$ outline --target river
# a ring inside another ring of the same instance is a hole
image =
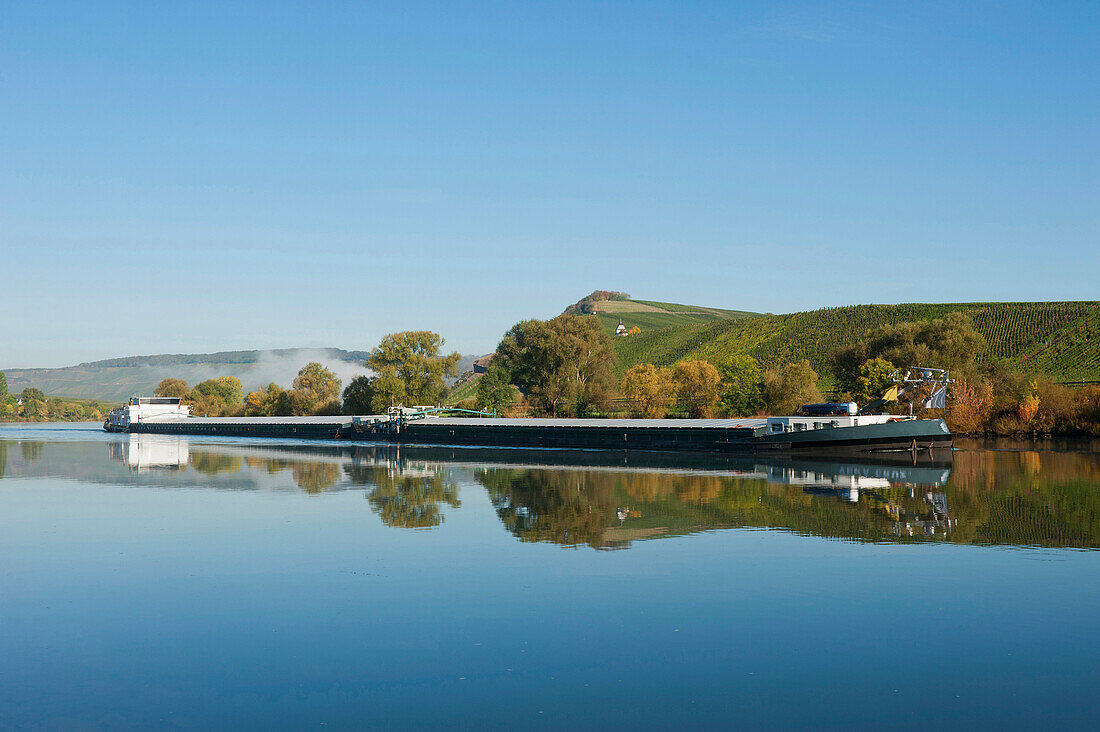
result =
[[[959,441],[953,456],[850,461],[734,459],[620,453],[389,447],[347,444],[104,434],[97,424],[0,426],[0,729],[386,729],[867,728],[1093,728],[1100,712],[1100,446],[1093,442]]]

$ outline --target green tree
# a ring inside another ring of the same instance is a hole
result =
[[[716,367],[704,360],[690,360],[677,363],[673,369],[672,378],[676,385],[679,401],[688,411],[691,416],[697,418],[706,418],[712,415],[721,393],[721,376]]]
[[[669,370],[656,367],[652,363],[634,365],[624,375],[620,383],[620,392],[626,397],[635,401],[638,405],[638,411],[643,418],[660,418],[665,416],[676,395],[676,385]]]
[[[334,373],[317,362],[310,362],[300,370],[293,382],[294,393],[291,397],[295,408],[295,412],[299,414],[311,414],[318,410],[322,409],[339,398],[341,382]]]
[[[343,392],[343,410],[345,414],[362,415],[373,413],[373,402],[375,394],[372,377],[361,375],[353,378]]]
[[[610,335],[604,330],[596,318],[573,315],[562,315],[547,321],[529,320],[516,324],[506,333],[496,351],[501,365],[509,371],[513,381],[528,397],[537,412],[552,415],[560,411],[569,414],[581,414],[608,408],[614,384],[611,368],[616,360]]]
[[[0,398],[4,397],[8,395],[8,387],[6,378],[6,374],[2,371],[0,371]]]
[[[891,375],[896,368],[891,362],[881,358],[875,358],[864,361],[859,367],[859,375],[856,381],[856,387],[852,392],[854,400],[863,405],[881,399],[887,390],[894,385]]]
[[[191,403],[193,413],[208,416],[218,416],[231,411],[243,402],[243,388],[239,379],[232,376],[224,376],[213,379],[209,379],[199,383],[188,393],[186,400]]]
[[[853,391],[857,389],[860,365],[869,359],[880,358],[900,366],[918,366],[952,369],[958,371],[970,370],[975,364],[977,357],[987,349],[985,339],[975,330],[969,316],[960,312],[952,312],[939,319],[889,324],[868,331],[856,342],[837,351],[834,357],[838,373],[846,387]]]
[[[189,388],[185,380],[170,377],[162,380],[155,388],[153,392],[155,396],[164,397],[177,397],[182,399],[187,397],[189,392]]]
[[[384,414],[391,407],[398,406],[405,403],[406,397],[406,386],[404,381],[393,368],[386,368],[379,372],[372,382],[374,392],[372,400],[373,414]]]
[[[457,376],[458,363],[461,357],[456,351],[442,357],[440,353],[445,341],[439,334],[429,331],[407,331],[386,335],[367,359],[367,366],[376,372],[381,379],[384,373],[387,380],[395,378],[402,382],[403,392],[401,399],[411,405],[435,405],[441,401],[447,390],[444,378]],[[397,390],[387,386],[388,396],[393,398]]]
[[[493,363],[485,374],[479,379],[476,395],[476,405],[478,409],[502,414],[506,408],[513,404],[515,400],[515,391],[507,371],[501,364]]]
[[[768,409],[772,414],[792,414],[801,404],[820,402],[823,397],[817,385],[818,375],[812,368],[808,360],[786,364],[782,368],[769,370],[764,377],[763,395]]]
[[[29,387],[22,390],[20,397],[25,403],[31,401],[44,403],[46,401],[46,397],[40,389]]]
[[[746,355],[739,355],[719,365],[722,381],[720,403],[724,411],[731,416],[746,417],[755,415],[765,409],[763,392],[764,374],[758,363],[753,357]]]

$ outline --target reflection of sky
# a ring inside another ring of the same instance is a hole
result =
[[[433,532],[394,530],[378,522],[362,492],[219,491],[182,485],[152,491],[144,483],[96,482],[57,475],[0,481],[0,727],[91,725],[271,728],[394,726],[553,727],[803,726],[876,720],[876,726],[1083,724],[1099,713],[1100,649],[1089,640],[1099,608],[1097,553],[1051,550],[1020,551],[971,546],[858,544],[771,531],[724,531],[636,544],[627,552],[564,551],[556,545],[520,543],[503,529],[484,489],[464,470],[454,472],[463,505]],[[120,477],[134,476],[98,443],[101,469],[113,463]],[[67,454],[46,443],[40,461]]]

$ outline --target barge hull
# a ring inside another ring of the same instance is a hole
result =
[[[340,440],[383,443],[488,447],[621,450],[739,454],[763,452],[794,452],[825,455],[909,450],[951,446],[952,436],[943,420],[911,420],[768,435],[758,425],[726,423],[722,426],[698,426],[707,420],[696,420],[694,426],[686,426],[686,421],[666,420],[659,426],[643,419],[620,425],[606,420],[603,427],[592,424],[598,420],[563,420],[559,426],[544,420],[504,424],[475,419],[429,419],[406,422],[397,429],[370,428],[338,418],[296,419],[190,419],[130,424],[129,432],[150,434]]]

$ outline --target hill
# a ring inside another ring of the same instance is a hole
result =
[[[361,365],[368,352],[323,348],[234,351],[198,354],[163,354],[147,356],[135,356],[82,363],[72,367],[39,369],[4,369],[10,392],[16,393],[27,387],[35,387],[52,396],[77,397],[121,402],[135,394],[151,394],[156,384],[166,377],[182,378],[191,384],[219,376],[237,376],[246,390],[274,382],[288,386],[300,368],[310,361],[319,361],[336,373],[345,383],[359,373],[366,373]]]
[[[625,293],[597,291],[565,309],[566,314],[591,314],[596,316],[609,333],[614,333],[620,320],[627,329],[638,327],[643,334],[673,327],[696,325],[759,316],[752,312],[653,301],[635,300]]]
[[[71,367],[35,369],[3,369],[7,379],[9,392],[17,393],[28,387],[36,387],[51,396],[72,397],[120,402],[136,394],[149,395],[161,380],[168,377],[180,378],[192,385],[206,379],[222,376],[234,376],[241,379],[245,392],[274,382],[288,388],[301,367],[312,361],[320,362],[335,373],[345,385],[356,376],[370,373],[362,366],[370,351],[352,351],[335,348],[282,349],[231,351],[212,353],[133,356],[82,363]],[[459,364],[460,373],[472,367],[475,356],[463,356]]]
[[[989,357],[1026,373],[1042,373],[1066,380],[1100,380],[1100,301],[1075,302],[983,303],[861,305],[779,315],[714,319],[707,322],[683,323],[619,339],[615,343],[620,360],[616,368],[618,375],[634,364],[648,362],[667,366],[684,359],[702,358],[717,363],[741,354],[753,356],[764,366],[807,358],[827,384],[835,380],[831,362],[833,351],[871,329],[885,324],[936,318],[954,311],[966,312],[989,344]]]

